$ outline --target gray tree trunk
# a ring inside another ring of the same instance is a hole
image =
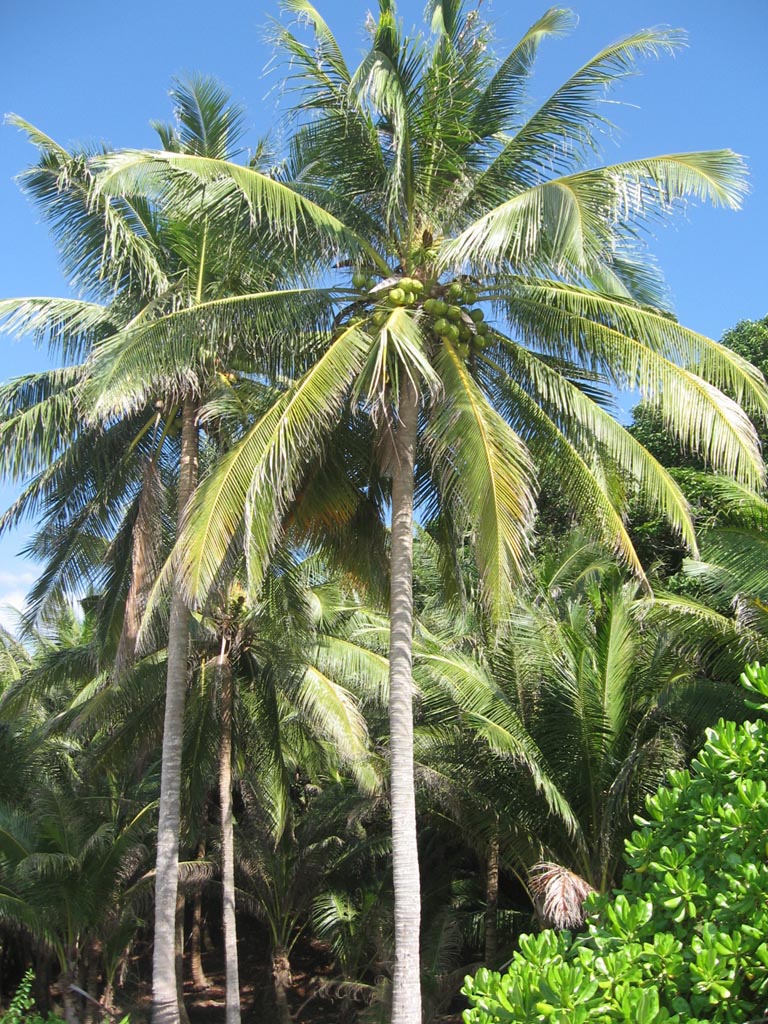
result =
[[[413,599],[412,559],[413,539],[414,471],[418,413],[418,392],[407,377],[401,389],[398,426],[395,433],[392,472],[392,491],[390,633],[390,697],[389,701],[392,838],[394,893],[395,952],[391,1024],[421,1024],[420,959],[420,883],[417,842],[413,750],[413,694],[412,671]]]
[[[163,741],[156,869],[152,1009],[152,1024],[179,1024],[175,963],[175,933],[176,899],[178,888],[178,849],[180,818],[180,795],[184,708],[187,686],[190,614],[178,585],[172,594],[167,651],[167,678]],[[195,404],[188,398],[182,407],[182,430],[177,522],[180,529],[185,509],[197,482],[198,456],[198,438]]]
[[[219,791],[221,811],[222,877],[223,903],[223,923],[225,958],[226,1024],[241,1024],[240,995],[235,904],[234,845],[232,791],[232,738],[233,682],[226,637],[222,637],[221,648],[217,669],[219,680],[221,719],[221,733],[219,767]]]
[[[57,983],[62,999],[66,1024],[81,1024],[81,1019],[79,1003],[79,998],[74,991],[70,987],[74,980],[72,975],[71,968],[62,972],[59,976]]]

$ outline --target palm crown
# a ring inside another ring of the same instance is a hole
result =
[[[268,414],[256,423],[197,498],[195,520],[183,542],[189,591],[198,598],[209,588],[248,506],[255,567],[275,540],[281,502],[260,503],[259,494],[295,495],[305,467],[353,399],[373,411],[380,439],[385,438],[404,378],[421,388],[420,493],[428,511],[438,503],[475,536],[489,602],[501,614],[524,556],[538,481],[554,478],[576,512],[594,525],[638,574],[642,571],[623,525],[621,493],[632,487],[664,512],[694,550],[695,541],[685,499],[670,476],[605,410],[594,380],[636,388],[662,410],[668,428],[719,468],[753,486],[763,475],[753,429],[737,405],[719,392],[721,387],[761,416],[767,409],[761,377],[745,360],[678,324],[662,304],[663,289],[640,256],[641,229],[689,195],[734,207],[744,190],[743,163],[730,151],[671,155],[599,168],[586,166],[604,124],[598,102],[605,88],[632,71],[638,59],[675,48],[680,34],[666,30],[644,30],[601,51],[531,115],[525,116],[525,87],[539,42],[568,28],[569,12],[551,9],[502,61],[489,56],[488,28],[456,3],[434,3],[431,38],[403,39],[393,5],[382,1],[369,52],[355,71],[348,68],[326,24],[307,2],[284,5],[313,25],[314,46],[286,30],[279,35],[301,92],[297,107],[301,117],[282,182],[269,181],[254,168],[169,153],[124,154],[106,167],[106,189],[182,193],[207,181],[245,196],[253,215],[326,245],[338,266],[354,268],[352,287],[336,274],[337,287],[243,297],[241,305],[282,371],[282,392]],[[166,362],[156,341],[178,335],[185,313],[173,322],[149,323],[135,341],[151,359]],[[238,304],[210,301],[202,312],[213,317],[236,317]],[[287,332],[274,325],[279,310],[289,315]],[[483,326],[487,308],[494,312],[493,327]],[[605,486],[619,475],[621,487]]]

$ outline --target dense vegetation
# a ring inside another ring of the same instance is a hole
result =
[[[735,682],[745,661],[761,655],[766,635],[762,433],[768,408],[763,324],[742,325],[720,345],[678,324],[640,243],[645,224],[690,197],[736,208],[744,189],[744,165],[729,151],[681,154],[595,167],[603,93],[646,58],[675,50],[680,35],[646,29],[601,51],[536,110],[528,110],[525,91],[539,44],[571,27],[571,12],[552,8],[500,59],[483,19],[454,0],[432,0],[425,35],[405,37],[390,0],[380,0],[367,55],[350,69],[324,20],[306,0],[285,0],[299,24],[277,38],[295,93],[290,142],[276,164],[264,140],[242,161],[243,115],[216,82],[199,76],[173,85],[174,123],[158,125],[157,151],[70,151],[18,117],[39,157],[22,182],[46,220],[78,297],[2,300],[0,325],[47,343],[58,366],[7,382],[0,390],[0,470],[23,489],[0,526],[34,523],[30,552],[42,567],[19,636],[3,634],[0,664],[0,971],[10,987],[32,964],[41,1013],[53,997],[71,1024],[126,1010],[164,1024],[186,1020],[185,994],[222,984],[226,1024],[239,1024],[243,990],[261,1016],[418,1024],[459,1008],[464,974],[508,961],[529,922],[580,928],[585,896],[625,884],[621,852],[634,817],[672,769],[680,774],[717,718],[744,718]],[[644,400],[629,431],[611,416],[613,389],[634,387]],[[545,936],[524,949],[592,949]],[[479,972],[477,986],[504,985]]]
[[[707,734],[707,741],[689,769],[671,773],[669,783],[647,800],[646,811],[625,847],[629,871],[617,893],[589,899],[587,933],[574,938],[567,932],[542,931],[538,936],[522,936],[508,973],[502,976],[483,969],[465,985],[473,1008],[464,1015],[465,1024],[544,1024],[548,1021],[650,1024],[698,1024],[703,1021],[742,1022],[762,1016],[768,986],[768,963],[765,844],[768,831],[768,726],[764,720],[737,725],[722,720]],[[753,708],[768,709],[768,671],[758,666],[748,671],[744,681],[764,699]]]

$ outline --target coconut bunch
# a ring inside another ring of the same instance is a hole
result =
[[[398,307],[416,308],[429,322],[429,330],[438,339],[451,342],[463,358],[469,358],[472,346],[483,349],[489,341],[490,329],[484,318],[484,310],[477,305],[477,292],[468,281],[454,280],[448,283],[433,282],[430,287],[417,278],[404,276],[380,282],[364,270],[356,270],[352,277],[353,288],[363,293],[363,301],[376,303],[371,318],[373,326],[380,329],[384,326],[392,309]]]

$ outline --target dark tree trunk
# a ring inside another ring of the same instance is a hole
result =
[[[495,833],[489,843],[487,854],[486,877],[486,907],[484,925],[484,957],[485,963],[489,968],[494,965],[497,955],[497,922],[499,887],[499,837]]]
[[[202,891],[199,887],[193,894],[193,905],[192,924],[189,947],[190,951],[190,968],[194,991],[205,991],[210,985],[202,963],[202,940],[203,924],[202,901]],[[197,859],[202,861],[205,857],[205,843],[201,842],[198,847]]]
[[[150,458],[146,460],[136,521],[134,525],[130,583],[126,599],[122,630],[115,658],[114,671],[117,677],[133,664],[139,630],[148,595],[157,569],[158,508],[161,482],[154,460]]]
[[[184,1000],[184,933],[186,898],[180,891],[177,895],[175,922],[175,965],[176,995],[179,1017],[182,1024],[190,1024]]]

